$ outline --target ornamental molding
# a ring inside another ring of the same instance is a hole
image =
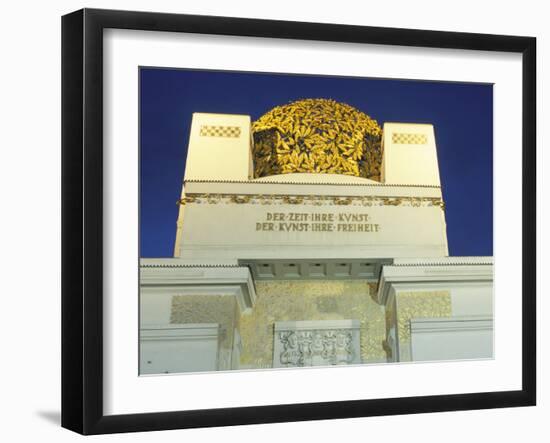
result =
[[[417,188],[431,188],[440,189],[442,186],[432,185],[404,184],[371,183],[367,182],[363,183],[353,182],[349,183],[325,182],[298,182],[288,181],[266,180],[217,180],[195,179],[184,180],[184,184],[191,183],[218,183],[223,184],[227,183],[236,184],[248,184],[287,185],[326,186],[342,186],[353,187],[357,186],[362,187],[393,187],[400,188],[404,187]]]
[[[280,366],[285,367],[294,367],[313,366],[315,361],[318,360],[327,365],[348,364],[352,363],[355,357],[352,346],[353,337],[351,331],[341,330],[314,330],[312,331],[284,331],[278,332],[277,339],[282,343],[282,349],[278,356]]]
[[[140,340],[148,341],[159,340],[157,341],[176,340],[187,340],[208,339],[213,339],[217,340],[219,336],[219,323],[187,323],[185,324],[155,325],[147,325],[140,329]]]
[[[483,261],[461,262],[445,262],[427,262],[409,263],[411,264],[403,263],[395,263],[390,266],[395,267],[434,267],[455,266],[481,266],[488,265],[492,266],[493,265],[492,261]]]
[[[239,265],[221,264],[206,264],[196,263],[190,264],[168,263],[144,263],[139,265],[142,268],[187,268],[191,269],[198,268],[243,268]]]
[[[197,204],[240,204],[273,205],[297,205],[320,206],[360,206],[364,207],[381,206],[429,207],[438,207],[445,210],[444,201],[438,197],[379,196],[328,196],[285,194],[226,194],[218,193],[214,194],[206,193],[190,193],[176,202],[180,205]]]
[[[447,318],[410,318],[410,327],[411,333],[423,333],[446,332],[479,331],[489,331],[493,329],[493,317],[488,315],[471,315],[467,316],[454,316]]]

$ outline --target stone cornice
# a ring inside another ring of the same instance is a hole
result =
[[[493,265],[493,261],[492,257],[466,257],[463,259],[460,257],[447,257],[443,259],[423,259],[420,261],[414,261],[406,259],[395,259],[394,263],[390,266],[399,267],[422,267],[445,266],[472,266]]]
[[[239,265],[221,264],[183,264],[174,262],[172,263],[164,263],[166,264],[161,263],[155,264],[157,263],[144,263],[140,264],[140,268],[238,268],[243,267]],[[172,260],[176,261],[179,259],[175,258]]]
[[[486,257],[486,261],[480,259],[478,263],[474,262],[462,262],[456,261],[456,257],[449,258],[433,259],[396,259],[394,264],[383,266],[378,287],[377,299],[380,304],[385,304],[388,298],[391,288],[397,285],[406,285],[410,286],[443,283],[447,284],[449,283],[458,284],[476,282],[493,282],[493,265],[491,257]]]
[[[400,184],[372,183],[353,183],[345,182],[347,183],[329,182],[294,182],[288,181],[266,180],[188,180],[184,180],[184,185],[187,183],[223,183],[246,184],[258,184],[296,185],[329,186],[365,187],[392,187],[429,188],[440,189],[440,186],[430,185]]]
[[[140,266],[140,285],[141,291],[160,294],[162,293],[195,294],[199,293],[221,295],[229,295],[236,296],[240,311],[244,312],[253,307],[256,297],[254,285],[250,271],[248,267],[238,266],[188,266],[168,263],[164,266]],[[175,263],[179,259],[172,259]]]

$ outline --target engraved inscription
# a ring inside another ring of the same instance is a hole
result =
[[[265,219],[256,222],[256,231],[304,232],[380,232],[381,226],[377,223],[372,223],[371,216],[367,213],[312,213],[304,212],[300,213],[294,212],[287,213],[283,212],[267,212]]]

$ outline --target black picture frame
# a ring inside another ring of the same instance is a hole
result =
[[[525,406],[536,405],[536,121],[536,38],[387,28],[156,13],[83,9],[64,16],[62,20],[62,426],[83,434],[95,434],[326,419]],[[522,159],[522,222],[522,390],[513,391],[313,403],[104,416],[103,407],[103,298],[103,146],[103,31],[108,28],[255,37],[377,44],[432,48],[447,48],[518,53],[522,55]]]

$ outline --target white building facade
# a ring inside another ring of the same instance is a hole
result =
[[[359,119],[338,120],[339,110],[332,102],[309,100],[292,109],[295,119],[289,123],[285,109],[273,111],[276,118],[252,123],[248,115],[193,114],[177,225],[174,258],[140,259],[140,374],[148,374],[416,361],[493,358],[493,257],[448,257],[445,210],[441,188],[434,127],[427,124],[387,123],[379,129]],[[368,152],[379,145],[379,154]]]

